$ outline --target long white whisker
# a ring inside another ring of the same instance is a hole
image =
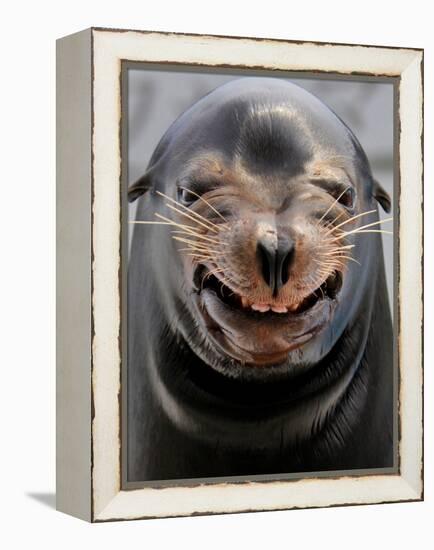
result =
[[[197,193],[189,189],[183,187],[179,187],[182,189],[192,194],[197,197],[197,198],[203,202],[208,206],[218,215],[226,222],[227,222],[226,218],[214,207],[205,199]]]
[[[357,245],[353,244],[349,244],[351,245],[339,246],[333,246],[332,248],[328,249],[328,252],[331,252],[343,250],[349,250],[355,247]],[[320,255],[324,255],[325,253],[320,251]],[[317,249],[319,248],[318,246]]]
[[[372,233],[377,232],[381,233],[386,232],[387,235],[389,233],[385,230],[367,230],[366,228],[372,227],[390,221],[394,218],[390,218],[383,220],[379,220],[375,222],[361,226],[350,231],[342,231],[340,235],[336,237],[329,239],[328,237],[327,242],[330,244],[340,241],[352,234],[363,233],[363,232],[367,233],[372,232]]]
[[[324,218],[330,211],[339,200],[347,191],[350,187],[349,185],[335,200],[327,210],[322,216],[318,222],[319,224]]]
[[[210,226],[197,219],[196,219],[190,214],[179,209],[172,205],[166,203],[166,206],[179,214],[188,218],[197,224],[201,225],[203,227],[209,231],[213,231],[218,234],[218,230],[213,227]],[[189,212],[193,213],[193,210]]]
[[[346,232],[344,232],[343,237],[345,237],[349,235],[357,232],[361,232],[361,231],[373,226],[392,221],[394,219],[392,217],[385,219],[376,221],[369,224],[364,225],[353,230]]]
[[[130,224],[134,224],[153,225],[172,225],[172,223],[159,221],[150,221],[137,220],[133,221],[129,221],[128,223]]]
[[[344,259],[352,261],[358,264],[358,265],[362,265],[359,262],[352,257],[350,256],[342,255],[338,254],[340,255],[336,256],[334,261],[336,261],[341,264],[343,263],[339,260],[341,259]]]
[[[353,233],[380,233],[384,234],[393,235],[393,231],[381,230],[371,230],[367,229],[369,230],[360,230],[356,232],[356,231]]]
[[[198,242],[187,239],[183,238],[185,237],[172,236],[173,239],[179,242],[185,243],[198,249],[208,250],[212,251],[216,251],[214,249],[210,248],[211,247],[206,244],[200,243],[196,243]]]
[[[185,224],[181,224],[178,222],[169,218],[158,213],[154,213],[154,215],[158,218],[163,220],[167,222],[167,224],[172,225],[175,227],[179,227],[185,229],[186,231],[195,232],[197,225],[196,220],[193,220],[196,225],[196,226],[193,226]],[[154,222],[157,223],[159,222]]]
[[[157,222],[153,223],[160,223],[163,225],[171,225],[178,228],[182,228],[182,232],[184,232],[194,236],[201,239],[216,243],[216,244],[220,244],[220,241],[211,238],[203,235],[194,230],[191,226],[179,223],[158,213],[155,213],[155,216],[165,221],[165,223]],[[151,223],[153,222],[148,222]]]
[[[207,253],[209,252],[205,250],[196,249],[191,247],[184,247],[177,250],[180,252],[188,252],[195,253],[203,255],[210,255],[211,257],[211,253]]]
[[[185,215],[194,221],[206,227],[215,231],[219,231],[219,227],[194,211],[188,208],[170,197],[159,191],[156,191],[156,193],[168,200],[172,203],[176,205],[186,211],[184,213],[180,210],[166,203],[166,207],[167,206],[181,214]],[[194,217],[199,218],[199,220],[195,220]]]
[[[203,254],[203,255],[195,253],[187,253],[186,256],[191,256],[197,259],[198,260],[211,261],[215,259],[213,256]]]
[[[354,216],[342,222],[336,226],[335,226],[330,230],[326,233],[331,233],[342,226],[355,220],[363,216],[373,213],[377,211],[376,209],[373,210],[364,212]]]
[[[214,270],[209,272],[208,272],[205,276],[202,282],[203,283],[208,279],[210,278],[208,277],[214,276],[219,273],[223,273],[223,270],[216,271]],[[203,289],[203,286],[202,287]]]
[[[333,257],[333,256],[337,257],[341,257],[341,254],[344,253],[345,253],[345,251],[335,250],[336,251],[326,252],[328,253],[323,253],[322,256],[327,258],[328,257]]]
[[[182,237],[174,236],[171,237],[175,240],[192,246],[199,250],[199,249],[209,251],[214,253],[218,253],[218,251],[211,248],[205,245],[198,244],[197,242],[186,239]]]
[[[331,222],[331,226],[332,225],[343,216],[345,212],[343,211]]]
[[[216,239],[209,238],[205,236],[201,235],[197,233],[183,230],[175,230],[170,232],[173,234],[178,234],[190,236],[194,237],[198,239],[213,243],[218,245],[221,244],[226,244]]]

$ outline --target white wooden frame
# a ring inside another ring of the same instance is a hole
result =
[[[418,500],[423,498],[422,293],[422,275],[423,231],[422,226],[423,50],[293,42],[255,39],[112,30],[95,28],[58,40],[58,158],[58,241],[57,500],[59,509],[90,521],[100,521],[183,515]],[[307,479],[204,484],[125,490],[121,489],[120,456],[120,299],[119,286],[121,211],[120,196],[121,166],[120,140],[121,96],[120,73],[122,60],[193,65],[247,67],[301,72],[305,71],[399,77],[399,156],[400,160],[399,227],[399,449],[400,465],[398,474],[311,478]]]

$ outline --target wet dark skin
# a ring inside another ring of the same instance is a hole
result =
[[[129,188],[129,200],[138,200],[137,221],[161,221],[165,225],[135,225],[128,271],[128,445],[127,476],[129,481],[157,480],[393,467],[393,392],[392,327],[386,288],[381,239],[378,222],[378,204],[389,212],[391,200],[372,176],[367,158],[354,135],[339,118],[314,96],[294,85],[278,79],[248,78],[228,83],[203,98],[177,119],[160,141],[142,178]]]

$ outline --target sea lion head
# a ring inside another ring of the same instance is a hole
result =
[[[152,228],[152,235],[159,234],[157,247],[153,248],[152,263],[157,272],[162,307],[171,323],[197,355],[212,367],[226,374],[235,376],[240,373],[298,369],[316,364],[333,348],[347,326],[353,322],[360,304],[375,281],[374,246],[378,247],[378,235],[366,232],[378,228],[377,200],[388,211],[391,200],[372,176],[368,161],[358,141],[346,125],[317,98],[298,86],[279,79],[263,78],[244,78],[221,86],[200,100],[177,119],[162,138],[151,159],[147,172],[129,190],[129,201],[143,195],[137,217],[156,213],[154,220],[163,226]]]

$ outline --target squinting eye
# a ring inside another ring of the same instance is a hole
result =
[[[351,209],[354,207],[355,199],[355,192],[353,188],[348,188],[345,192],[340,194],[340,197],[338,194],[338,202],[345,206],[346,208]]]
[[[183,205],[188,206],[192,204],[196,201],[197,198],[195,194],[187,189],[179,187],[178,190],[178,199]]]

